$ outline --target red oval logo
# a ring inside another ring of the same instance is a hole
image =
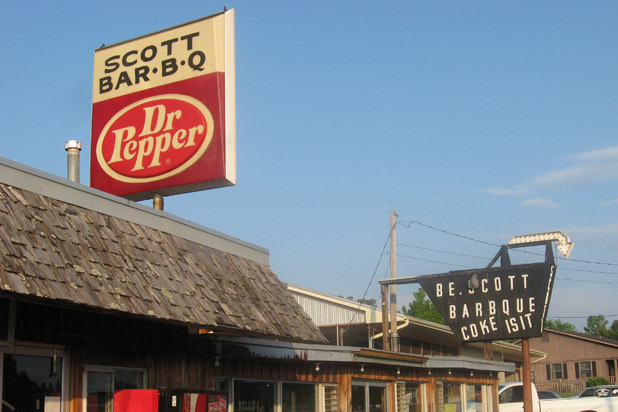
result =
[[[145,183],[164,179],[186,170],[202,156],[208,147],[212,138],[214,122],[212,115],[206,106],[197,99],[185,95],[168,94],[143,99],[124,108],[111,118],[103,129],[97,142],[96,153],[97,160],[104,171],[113,178],[128,183]]]

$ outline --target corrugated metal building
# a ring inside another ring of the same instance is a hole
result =
[[[298,286],[287,284],[288,289],[330,342],[335,345],[349,345],[381,349],[382,313],[381,309],[340,297],[319,292]],[[484,358],[483,343],[473,343],[461,344],[448,326],[404,315],[398,313],[398,332],[400,336],[400,352],[424,356],[450,356],[467,357],[479,360]],[[510,362],[520,364],[522,359],[521,346],[503,341],[493,341],[494,360]],[[531,350],[531,359],[542,359],[546,354],[539,350]],[[501,379],[505,381],[520,380],[517,373],[503,375]]]

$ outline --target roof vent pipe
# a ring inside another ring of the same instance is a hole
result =
[[[80,177],[79,170],[80,166],[79,161],[79,153],[81,149],[81,142],[76,140],[70,140],[65,143],[65,149],[67,152],[67,178],[71,181],[76,183],[80,183]]]

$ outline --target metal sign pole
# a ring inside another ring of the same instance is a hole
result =
[[[390,315],[391,317],[389,337],[390,341],[390,350],[394,352],[399,352],[399,337],[397,329],[397,288],[395,284],[390,285]],[[394,280],[397,276],[396,273],[397,269],[396,262],[396,220],[397,214],[393,211],[390,212],[390,228],[391,232],[390,239],[391,240],[390,247],[390,278]]]
[[[382,303],[382,328],[383,334],[382,338],[383,346],[383,350],[389,351],[390,349],[388,337],[388,293],[389,285],[384,284],[381,285]]]
[[[491,341],[498,339],[522,339],[522,372],[524,407],[522,412],[533,412],[531,370],[529,338],[542,336],[555,276],[555,262],[551,243],[556,240],[558,249],[568,259],[574,244],[561,231],[514,237],[508,244],[503,246],[485,269],[476,269],[421,276],[412,276],[378,280],[382,287],[383,311],[383,331],[387,328],[385,314],[387,307],[387,288],[399,284],[419,283],[461,342],[485,342],[485,359],[492,359]],[[509,255],[509,249],[545,245],[545,262],[513,265]],[[500,268],[492,267],[499,259],[501,264]],[[383,336],[385,348],[388,341]]]
[[[529,339],[525,337],[522,341],[522,370],[523,392],[524,412],[533,412],[532,397],[531,366],[529,348]]]

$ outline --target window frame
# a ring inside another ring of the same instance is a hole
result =
[[[563,379],[563,368],[561,363],[557,363],[559,364],[552,364],[550,365],[551,369],[551,379],[554,380],[558,380]]]
[[[259,379],[229,378],[228,382],[230,386],[228,391],[229,395],[228,402],[228,412],[236,412],[236,395],[237,395],[235,390],[236,382],[241,381],[247,382],[262,383],[269,383],[273,384],[274,397],[273,398],[273,412],[281,412],[282,406],[281,389],[282,391],[281,385],[282,381],[278,380],[263,379]]]
[[[583,361],[585,362],[579,362],[580,366],[580,376],[583,378],[588,378],[592,377],[592,362],[588,361]]]
[[[148,389],[148,369],[143,367],[114,366],[104,365],[84,365],[82,375],[82,410],[87,412],[88,388],[88,372],[101,373],[109,373],[113,374],[112,383],[112,388],[115,384],[115,380],[114,378],[116,371],[139,371],[143,372],[142,389]],[[112,403],[113,401],[113,393],[112,395]]]
[[[320,401],[319,392],[320,390],[319,385],[313,382],[287,381],[276,381],[275,400],[276,400],[275,407],[275,412],[277,409],[277,400],[281,411],[283,411],[284,385],[288,384],[299,385],[312,386],[314,394],[314,412],[319,411],[319,405]],[[276,396],[278,392],[279,396]]]
[[[322,412],[326,412],[326,388],[331,388],[335,390],[335,395],[337,402],[335,408],[337,412],[339,408],[339,394],[338,385],[335,383],[323,383],[321,384],[317,384],[318,390],[318,406],[317,411]]]
[[[70,364],[70,357],[65,347],[53,345],[35,346],[21,342],[11,346],[6,346],[0,345],[0,399],[3,399],[4,373],[4,355],[32,356],[45,357],[54,357],[62,359],[61,383],[62,389],[61,388],[60,412],[69,412],[69,408]]]
[[[376,387],[381,388],[385,391],[384,394],[384,412],[388,412],[390,405],[390,386],[387,382],[364,380],[359,380],[353,379],[351,383],[351,387],[355,386],[364,387],[364,399],[365,407],[364,412],[370,412],[371,407],[370,404],[370,387]]]
[[[403,385],[405,391],[405,384],[417,384],[418,386],[417,400],[421,407],[421,412],[428,412],[427,393],[427,382],[419,381],[396,381],[394,389],[395,389],[395,394],[394,398],[395,400],[395,404],[394,411],[399,412],[399,402],[398,391],[399,385]]]
[[[455,385],[459,385],[459,402],[455,408],[463,412],[466,412],[468,408],[468,388],[471,387],[480,386],[482,400],[481,405],[481,412],[491,412],[493,409],[493,390],[492,385],[487,384],[445,380],[437,380],[441,382],[440,386],[444,387],[443,383],[450,383]]]
[[[547,380],[564,380],[568,379],[568,372],[566,363],[546,363]],[[560,371],[557,370],[559,367]]]

